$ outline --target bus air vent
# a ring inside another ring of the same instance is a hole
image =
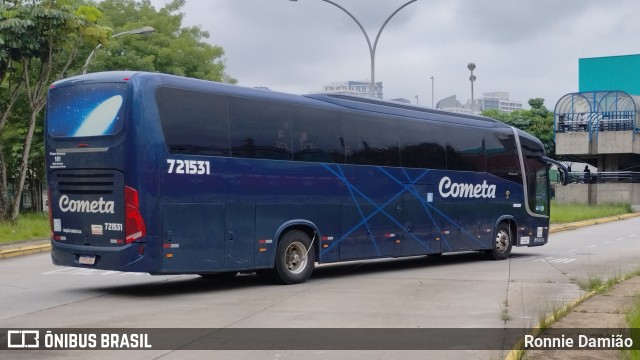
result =
[[[115,178],[113,173],[97,172],[85,172],[81,173],[65,173],[57,175],[58,190],[62,194],[90,195],[94,194],[97,195],[112,194],[114,190],[114,184]]]

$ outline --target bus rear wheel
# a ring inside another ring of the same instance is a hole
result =
[[[502,260],[506,259],[510,256],[512,249],[511,229],[507,223],[500,223],[497,229],[494,243],[493,248],[490,253],[493,259],[498,260]]]
[[[286,233],[279,241],[276,252],[275,266],[272,272],[276,281],[283,284],[294,284],[301,283],[307,280],[313,271],[315,263],[315,249],[310,238],[305,232],[298,230],[293,230]]]

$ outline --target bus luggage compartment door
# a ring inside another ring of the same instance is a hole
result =
[[[224,204],[164,204],[162,208],[163,228],[162,271],[180,273],[178,272],[192,273],[222,270],[224,266],[225,218],[226,213]]]
[[[441,253],[439,234],[434,229],[433,225],[435,216],[432,209],[433,203],[433,184],[406,184],[404,185],[412,191],[406,191],[403,196],[402,219],[404,226],[403,236],[399,255],[408,256],[426,254]]]

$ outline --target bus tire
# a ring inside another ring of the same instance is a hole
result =
[[[491,257],[495,260],[503,260],[508,259],[510,255],[512,250],[512,245],[511,232],[510,228],[508,224],[503,222],[498,225],[496,232],[495,239],[493,244],[493,248],[490,252]]]
[[[292,230],[284,234],[279,241],[276,251],[275,267],[272,271],[273,275],[273,279],[282,284],[296,284],[305,282],[310,277],[315,265],[315,249],[312,245],[312,241],[305,232],[298,230]]]

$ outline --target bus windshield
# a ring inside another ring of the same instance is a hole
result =
[[[123,105],[125,98],[126,85],[117,83],[103,83],[99,84],[91,84],[53,88],[49,91],[49,104],[56,104],[56,106],[48,106],[48,133],[55,137],[87,137],[113,135],[120,131],[123,126]]]

